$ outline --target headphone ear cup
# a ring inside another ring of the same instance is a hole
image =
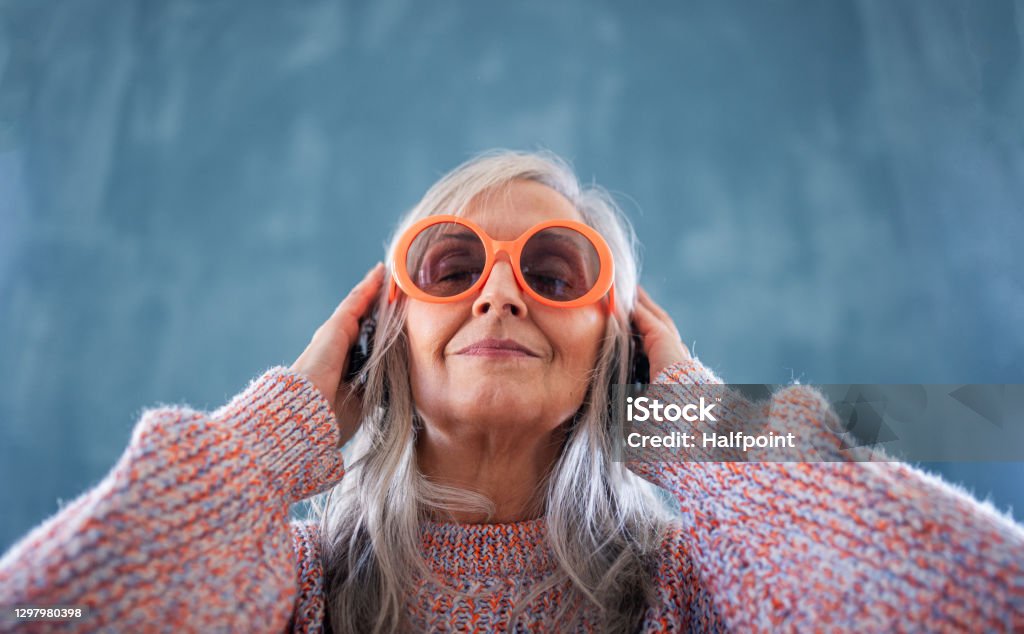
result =
[[[618,380],[619,371],[622,355],[622,350],[617,346],[613,355],[609,377],[607,396],[607,409],[609,417],[609,421],[614,421],[617,399],[624,398],[623,389],[623,385]]]
[[[610,373],[607,406],[609,423],[613,429],[622,423],[622,414],[628,397],[637,397],[642,395],[650,381],[650,369],[649,360],[643,350],[643,341],[633,324],[626,349],[627,359],[625,384],[617,382],[619,363],[623,350],[618,348],[613,358],[612,366],[615,370]]]
[[[649,360],[644,351],[643,340],[635,324],[631,324],[631,329],[628,372],[627,383],[633,386],[640,384],[649,384],[651,379],[650,374],[650,365]]]

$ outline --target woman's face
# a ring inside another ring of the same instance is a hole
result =
[[[589,306],[566,309],[551,307],[536,302],[519,287],[508,256],[502,252],[480,292],[459,302],[439,304],[409,299],[406,332],[410,343],[412,395],[429,432],[455,436],[478,433],[519,436],[549,433],[572,416],[581,405],[602,339],[607,317],[607,300]],[[515,181],[489,196],[480,196],[468,207],[466,216],[497,240],[513,240],[539,222],[552,219],[583,220],[571,203],[555,190],[534,181]],[[529,353],[489,350],[463,351],[484,339],[511,340],[528,349]]]

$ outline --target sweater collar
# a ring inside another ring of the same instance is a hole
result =
[[[442,575],[469,576],[487,576],[500,575],[521,576],[542,575],[555,569],[555,558],[548,545],[546,518],[542,518],[508,523],[470,524],[424,520],[421,524],[421,533],[423,556],[434,571]]]

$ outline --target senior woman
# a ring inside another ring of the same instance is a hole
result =
[[[722,631],[836,629],[875,631],[897,629],[1010,631],[1024,628],[1024,530],[990,506],[924,472],[899,462],[795,462],[617,461],[608,387],[626,381],[631,320],[642,337],[652,376],[668,398],[688,399],[692,387],[722,382],[687,351],[671,318],[639,288],[634,235],[612,200],[597,187],[581,188],[568,165],[551,154],[501,152],[479,155],[440,179],[401,222],[388,250],[388,267],[376,265],[340,304],[292,366],[271,368],[222,408],[206,414],[183,406],[151,409],[142,416],[122,457],[104,480],[26,536],[0,562],[0,596],[5,606],[86,606],[79,620],[20,623],[25,630],[370,631]],[[793,385],[774,395],[764,415],[814,436],[835,416],[820,393]],[[345,381],[350,349],[370,311],[377,319],[372,351],[359,385]],[[289,520],[289,506],[317,494],[314,521]],[[816,450],[838,452],[823,432]]]

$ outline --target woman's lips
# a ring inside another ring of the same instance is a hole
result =
[[[456,354],[463,355],[478,356],[501,357],[538,357],[540,356],[528,348],[511,339],[503,339],[487,338],[474,343],[458,351]]]
[[[508,348],[472,348],[458,353],[470,356],[519,356],[528,357],[532,354],[527,354],[521,350],[515,350]]]

